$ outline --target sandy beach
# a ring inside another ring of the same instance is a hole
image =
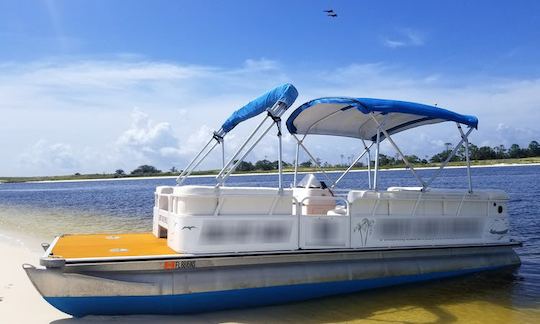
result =
[[[37,264],[40,255],[39,246],[36,241],[35,246],[30,247],[26,245],[28,241],[15,238],[12,234],[5,235],[0,233],[0,254],[4,260],[0,272],[0,323],[49,323],[58,320],[69,318],[71,317],[59,311],[47,304],[32,285],[22,268],[23,263]]]

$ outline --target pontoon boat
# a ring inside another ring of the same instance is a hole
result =
[[[315,99],[295,108],[285,124],[297,143],[293,186],[286,188],[282,180],[282,116],[297,98],[297,91],[292,85],[286,84],[272,90],[238,110],[228,119],[178,177],[178,186],[161,186],[156,188],[152,232],[134,234],[61,235],[48,245],[39,267],[24,265],[25,270],[36,288],[50,304],[62,311],[77,316],[92,314],[180,314],[283,303],[386,286],[442,278],[519,265],[520,261],[513,249],[520,244],[510,239],[508,225],[507,193],[497,190],[473,190],[470,172],[468,135],[477,127],[477,118],[436,107],[403,101],[335,97]],[[423,179],[392,139],[393,135],[411,128],[446,121],[456,124],[461,140],[430,179]],[[322,182],[311,173],[298,182],[298,163],[300,151],[304,151],[316,166],[321,167],[304,143],[307,135],[343,136],[358,139],[364,150],[335,181],[321,169]],[[260,141],[275,126],[277,130],[279,153],[279,184],[277,188],[227,186],[227,179]],[[392,187],[382,190],[379,184],[379,146],[385,139],[392,145],[419,183],[419,187]],[[436,189],[431,187],[432,182],[463,145],[467,158],[468,187],[462,190]],[[223,167],[214,186],[186,185],[185,180],[218,145],[222,148]],[[225,160],[225,137],[238,123],[260,115],[265,116],[254,131],[232,156]],[[337,185],[363,156],[368,162],[368,187],[339,191]]]

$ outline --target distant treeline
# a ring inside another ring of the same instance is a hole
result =
[[[531,141],[526,148],[522,148],[517,144],[512,144],[508,149],[503,145],[493,147],[485,146],[479,147],[471,143],[469,147],[470,156],[471,160],[483,160],[512,159],[530,157],[540,157],[540,144],[536,141]],[[265,159],[254,162],[241,161],[236,170],[241,172],[258,171],[278,170],[278,161],[271,161]],[[415,155],[406,155],[407,159],[414,164],[418,164],[439,163],[446,160],[453,150],[451,143],[446,143],[445,150],[430,157],[421,158]],[[141,165],[129,173],[134,176],[145,175],[162,174],[163,172],[155,167],[150,165]],[[404,165],[398,155],[392,157],[384,154],[380,154],[379,163],[382,166]],[[341,168],[352,164],[353,156],[347,157],[348,163],[344,163],[344,155],[341,155],[342,162],[337,164],[331,164],[327,162],[323,162],[318,158],[315,160],[324,168]],[[465,151],[464,147],[460,147],[455,156],[449,161],[454,162],[466,160]],[[299,162],[299,168],[311,168],[316,165],[311,161]],[[115,177],[120,177],[128,175],[121,169],[117,169],[114,174]],[[165,173],[176,174],[180,171],[173,167]],[[294,165],[283,161],[282,163],[284,168],[290,168]],[[354,167],[363,167],[365,163],[359,162]]]
[[[531,141],[526,148],[522,148],[517,144],[513,144],[507,149],[504,145],[494,146],[496,147],[483,146],[479,147],[471,143],[469,145],[469,149],[470,159],[475,161],[484,160],[511,159],[531,157],[540,157],[540,144],[536,141]],[[445,161],[452,152],[453,150],[451,143],[445,143],[446,149],[430,157],[431,158],[426,157],[422,159],[415,155],[406,156],[411,163],[418,164],[437,163]],[[388,165],[403,164],[402,160],[397,156],[395,157],[391,157],[381,154],[379,163],[382,165]],[[461,146],[456,153],[456,155],[450,159],[451,162],[466,161],[465,147]]]

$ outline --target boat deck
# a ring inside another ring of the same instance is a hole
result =
[[[143,256],[172,255],[179,254],[167,246],[167,238],[157,238],[151,233],[126,233],[124,234],[87,234],[64,235],[59,237],[51,252],[51,256],[65,259],[86,258],[114,257],[123,256]]]

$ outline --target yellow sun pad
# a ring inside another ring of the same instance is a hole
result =
[[[106,257],[129,256],[149,256],[178,254],[168,247],[166,238],[157,238],[151,233],[132,233],[130,234],[95,234],[85,235],[87,234],[65,235],[61,236],[52,250],[52,256],[61,257],[66,259],[75,258],[91,258]]]

